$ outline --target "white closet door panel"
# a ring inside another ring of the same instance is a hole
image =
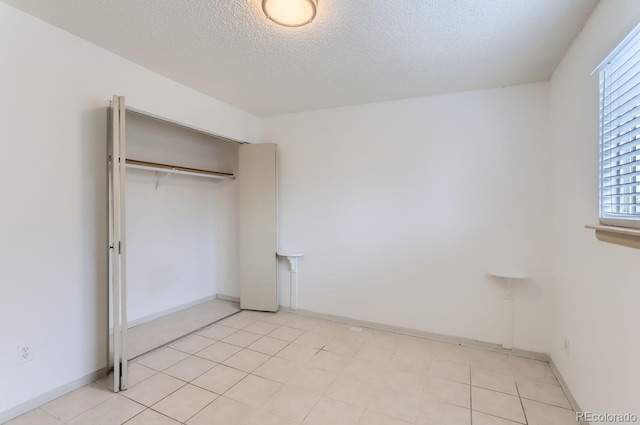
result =
[[[117,392],[127,388],[128,373],[127,360],[126,277],[126,246],[125,203],[125,112],[124,97],[114,96],[110,111],[109,148],[109,265],[110,307],[110,346],[109,365],[114,367],[113,391]]]
[[[114,377],[113,388],[114,392],[119,392],[120,360],[121,345],[120,334],[120,305],[119,301],[120,297],[120,266],[118,248],[120,229],[120,183],[118,162],[120,145],[119,138],[120,134],[119,127],[119,102],[118,97],[114,96],[110,110],[109,147],[108,157],[109,185],[109,290],[109,367],[113,367]]]
[[[277,285],[277,259],[276,255],[277,247],[276,166],[276,144],[246,144],[240,146],[238,179],[239,195],[239,252],[241,305],[242,309],[265,311],[278,311]]]

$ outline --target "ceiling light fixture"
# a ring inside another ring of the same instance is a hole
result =
[[[313,21],[316,15],[317,7],[317,0],[262,0],[262,8],[267,18],[280,25],[291,27],[297,27],[305,25]]]

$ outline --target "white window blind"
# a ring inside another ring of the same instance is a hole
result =
[[[605,224],[640,228],[640,32],[637,27],[609,57],[600,69],[600,223]]]

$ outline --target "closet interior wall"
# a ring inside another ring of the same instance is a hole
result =
[[[126,177],[127,263],[128,268],[127,307],[129,327],[136,325],[191,305],[215,298],[217,294],[238,297],[237,223],[238,211],[237,183],[233,180],[221,180],[164,173],[128,168]],[[237,174],[239,145],[134,113],[127,112],[126,138],[128,159],[132,159]]]

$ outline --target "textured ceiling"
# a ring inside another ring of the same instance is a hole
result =
[[[320,0],[317,18],[312,24],[298,28],[279,27],[262,14],[259,0],[1,0],[141,65],[211,96],[258,115],[292,112],[542,81],[546,81],[596,5],[595,0]]]

